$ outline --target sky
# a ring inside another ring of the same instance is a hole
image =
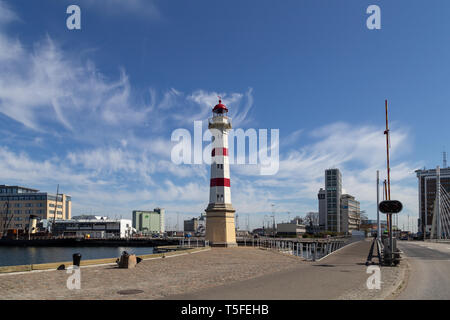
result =
[[[392,197],[403,202],[405,208],[399,217],[399,226],[416,224],[418,213],[417,179],[414,171],[422,167],[432,168],[442,164],[442,151],[449,147],[446,126],[449,117],[450,27],[446,14],[450,9],[449,1],[377,1],[275,0],[243,1],[72,0],[0,1],[0,184],[20,185],[55,193],[58,183],[61,192],[72,195],[73,214],[99,214],[130,219],[132,210],[164,207],[167,213],[166,226],[182,228],[182,219],[201,215],[209,201],[209,165],[176,165],[171,160],[171,133],[182,127],[193,132],[194,121],[203,121],[203,130],[219,95],[230,110],[234,128],[279,129],[279,171],[274,175],[262,176],[250,165],[231,165],[231,195],[241,228],[258,228],[274,209],[277,223],[318,209],[317,192],[324,184],[324,170],[335,166],[342,171],[344,191],[355,196],[370,218],[376,218],[376,171],[380,170],[382,180],[386,177],[384,100],[388,98],[391,136]],[[373,3],[381,7],[381,30],[368,30],[366,8]],[[66,28],[67,7],[72,4],[81,7],[81,31]]]

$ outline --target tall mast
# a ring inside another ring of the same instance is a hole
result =
[[[387,161],[387,199],[385,200],[390,200],[390,157],[389,153],[390,143],[389,129],[388,122],[388,102],[389,101],[385,100],[385,104],[386,122],[386,129],[384,132],[384,133],[386,136],[386,141]]]

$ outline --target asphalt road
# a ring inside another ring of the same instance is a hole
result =
[[[292,269],[286,270],[239,282],[232,283],[227,285],[215,287],[187,294],[169,296],[165,299],[174,300],[227,300],[231,299],[244,300],[254,300],[267,299],[271,300],[322,299],[337,299],[348,291],[366,284],[367,279],[366,268],[364,264],[371,244],[369,241],[359,241],[343,248],[319,261],[313,262],[303,262],[299,259],[298,263],[293,265]]]
[[[414,241],[399,241],[398,245],[399,249],[403,251],[405,256],[408,260],[410,267],[410,272],[408,281],[404,291],[396,298],[405,300],[414,299],[450,299],[450,243],[434,243]]]

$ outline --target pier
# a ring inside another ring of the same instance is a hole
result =
[[[364,263],[370,242],[365,240],[352,243],[318,261],[311,261],[302,257],[260,247],[241,246],[233,248],[199,248],[197,252],[179,253],[174,252],[169,256],[153,258],[141,262],[133,269],[120,269],[111,264],[97,266],[87,265],[81,267],[81,290],[69,290],[66,285],[69,275],[63,270],[40,271],[4,274],[0,275],[0,289],[2,293],[2,299],[67,299],[72,300],[99,299],[226,299],[344,299],[349,293],[359,298],[368,293],[377,296],[390,294],[389,290],[395,286],[388,282],[389,277],[383,274],[385,285],[381,291],[368,291],[366,287],[367,274]],[[385,272],[397,272],[400,268],[391,268]],[[33,290],[24,290],[24,288],[33,288]],[[122,294],[130,291],[133,294]]]

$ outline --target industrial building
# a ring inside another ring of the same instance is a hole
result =
[[[36,216],[37,220],[64,220],[71,219],[71,196],[64,194],[58,194],[58,198],[54,195],[34,189],[18,186],[12,186],[0,185],[0,235],[7,231],[12,229],[23,230],[27,229],[29,225],[30,215]]]
[[[194,233],[197,231],[198,227],[198,218],[191,218],[193,219],[185,220],[184,223],[184,232],[187,233],[187,232]]]
[[[298,236],[303,234],[306,233],[306,227],[304,224],[300,223],[300,219],[295,219],[288,223],[278,223],[277,226],[277,235],[280,236]]]
[[[103,217],[94,217],[90,219],[85,219],[57,220],[53,225],[53,229],[52,233],[56,236],[71,237],[108,238],[129,238],[133,233],[132,222],[128,219],[110,219]]]
[[[145,234],[152,234],[156,233],[160,234],[165,232],[165,210],[162,208],[156,208],[152,211],[147,211],[137,210],[133,211],[132,216],[132,222],[133,228],[135,228],[137,232]]]
[[[206,216],[204,215],[199,216],[201,217],[189,219],[184,221],[184,232],[187,233],[192,233],[196,235],[203,235],[205,234],[206,226]]]

